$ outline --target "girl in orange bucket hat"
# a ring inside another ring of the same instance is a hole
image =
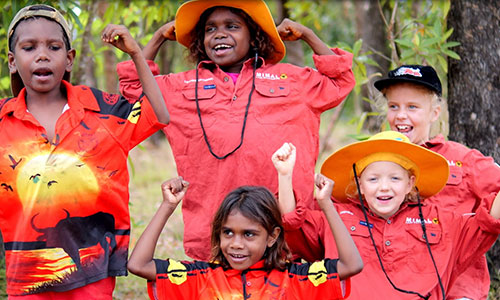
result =
[[[414,144],[403,134],[391,130],[377,134],[365,141],[353,143],[338,150],[325,161],[321,169],[322,175],[317,175],[318,182],[335,181],[332,195],[338,203],[334,205],[356,244],[364,263],[362,272],[351,278],[352,286],[350,299],[444,299],[457,277],[478,257],[484,254],[494,243],[500,232],[500,203],[498,191],[483,199],[476,213],[466,215],[458,214],[422,200],[439,192],[447,182],[449,170],[447,161],[439,154]],[[293,195],[278,198],[285,217],[286,239],[293,252],[310,261],[337,256],[337,250],[326,220],[320,212],[306,209],[295,204]],[[280,158],[285,162],[294,150],[290,147]]]
[[[271,161],[262,158],[271,156],[286,140],[300,146],[299,160],[295,176],[296,192],[306,208],[312,206],[313,182],[314,169],[318,152],[318,133],[321,113],[338,105],[352,89],[355,83],[352,71],[352,55],[340,49],[331,49],[322,42],[311,29],[287,19],[277,27],[265,2],[260,0],[199,0],[185,2],[177,11],[175,20],[164,25],[156,32],[143,51],[146,58],[154,59],[161,45],[168,40],[176,40],[189,50],[189,56],[196,64],[195,69],[175,74],[159,75],[158,66],[150,61],[150,66],[162,91],[171,116],[171,123],[163,129],[172,148],[179,175],[193,183],[185,198],[182,208],[185,226],[184,245],[187,255],[195,259],[208,260],[210,253],[210,221],[221,201],[228,192],[239,186],[248,184],[266,186],[273,192],[278,189]],[[285,47],[282,40],[304,40],[314,51],[313,58],[316,68],[300,67],[280,62],[285,56]],[[129,60],[118,65],[121,92],[134,100],[143,92],[134,67]]]

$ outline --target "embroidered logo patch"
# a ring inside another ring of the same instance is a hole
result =
[[[416,77],[422,77],[422,75],[419,68],[413,68],[403,67],[396,71],[397,72],[393,75],[397,76],[408,75]]]
[[[207,90],[211,89],[215,89],[216,87],[216,85],[214,84],[208,84],[210,85],[205,85],[204,84],[203,89]]]

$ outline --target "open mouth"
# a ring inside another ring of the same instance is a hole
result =
[[[224,53],[233,48],[231,45],[225,44],[219,44],[212,48],[218,54]]]
[[[410,132],[413,128],[413,126],[407,125],[396,125],[397,132],[398,131],[402,133],[406,133]]]
[[[231,254],[228,256],[230,256],[232,260],[238,262],[243,260],[246,259],[247,256],[246,255],[238,254]]]
[[[52,75],[53,73],[50,69],[46,68],[39,68],[41,69],[37,69],[32,73],[36,76],[41,77],[46,77]]]
[[[393,199],[393,197],[391,196],[379,196],[378,195],[377,200],[383,202],[387,202]]]

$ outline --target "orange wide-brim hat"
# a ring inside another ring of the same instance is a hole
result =
[[[354,178],[353,165],[355,162],[358,177],[362,172],[370,163],[378,161],[390,161],[398,164],[408,170],[412,171],[416,178],[415,184],[422,198],[427,198],[439,192],[446,184],[449,174],[449,168],[447,160],[441,155],[418,145],[414,144],[404,135],[398,132],[392,131],[385,131],[372,136],[367,140],[353,143],[339,149],[326,159],[321,168],[321,173],[333,180],[334,184],[332,195],[338,202],[347,202],[348,198],[345,192],[346,188]]]
[[[240,9],[249,15],[250,17],[269,37],[274,46],[275,52],[265,61],[272,64],[277,63],[283,59],[286,53],[286,49],[284,44],[280,37],[270,11],[265,2],[261,0],[193,0],[185,3],[180,6],[177,11],[175,21],[175,32],[177,41],[184,46],[189,48],[192,41],[191,31],[194,29],[199,20],[202,13],[206,10],[213,7],[220,6],[231,7]]]

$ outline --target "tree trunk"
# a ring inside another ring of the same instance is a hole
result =
[[[89,41],[92,37],[91,29],[95,14],[90,12],[88,21],[85,25],[84,32],[82,36],[82,42],[81,53],[77,53],[77,55],[80,55],[79,66],[76,67],[77,72],[72,73],[72,78],[71,82],[74,84],[80,85],[80,84],[89,86],[96,87],[97,81],[94,73],[95,67],[95,62],[93,58],[92,52],[89,46]],[[82,10],[86,10],[91,12],[95,12],[95,2],[90,3],[82,3]]]
[[[450,40],[457,41],[462,44],[454,49],[460,56],[461,60],[450,59],[448,77],[449,129],[449,139],[465,144],[469,147],[477,149],[485,155],[492,156],[496,162],[500,162],[500,99],[500,74],[498,70],[500,63],[500,57],[498,52],[500,48],[500,7],[496,0],[473,1],[465,0],[452,0],[448,17],[448,28],[455,28]],[[490,272],[492,276],[492,283],[499,280],[497,273],[500,266],[500,243],[498,240],[488,253]]]
[[[103,61],[104,66],[105,87],[102,88],[107,92],[115,94],[118,93],[118,77],[116,73],[116,56],[113,49],[113,46],[108,45],[108,49],[103,51],[104,60]],[[108,1],[98,1],[97,12],[98,16],[102,19],[109,5]]]
[[[381,15],[381,11],[379,8],[379,1],[365,0],[361,1],[355,1],[356,11],[356,20],[357,34],[356,39],[363,39],[362,48],[363,52],[370,51],[374,53],[369,57],[378,63],[378,67],[373,66],[366,64],[367,77],[371,79],[362,89],[362,98],[375,99],[376,95],[379,92],[374,88],[373,83],[382,77],[371,77],[378,72],[383,76],[387,73],[390,66],[390,61],[385,59],[391,55],[387,45],[386,30],[384,22]],[[382,121],[381,118],[373,117],[369,117],[363,126],[371,132],[379,132]],[[366,112],[376,111],[376,108],[372,107],[367,101],[361,101],[362,105],[362,110]]]

